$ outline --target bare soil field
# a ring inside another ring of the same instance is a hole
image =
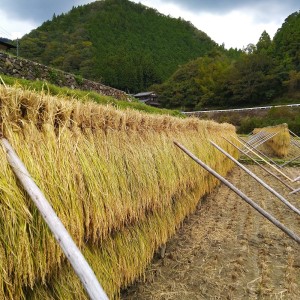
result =
[[[126,300],[133,299],[158,300],[181,299],[185,300],[204,299],[300,299],[300,245],[291,239],[262,216],[224,185],[220,185],[213,193],[202,200],[195,214],[186,220],[174,238],[167,243],[165,259],[156,257],[147,270],[145,277],[123,292],[121,299]],[[300,236],[300,216],[293,212],[279,200],[250,177],[243,171],[236,167],[227,179],[293,231]],[[251,170],[297,207],[300,208],[300,193],[293,195],[289,195],[289,190],[257,166],[247,165]],[[294,178],[300,175],[300,167],[295,168],[285,168],[285,172]]]

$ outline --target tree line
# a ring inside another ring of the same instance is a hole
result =
[[[214,42],[203,32],[195,28],[190,22],[166,16],[151,8],[125,0],[104,0],[73,8],[70,12],[56,16],[20,39],[20,56],[94,80],[131,93],[147,90],[157,91],[162,107],[191,111],[212,108],[253,106],[297,101],[300,94],[300,13],[296,12],[290,15],[278,30],[272,40],[265,30],[256,44],[250,44],[244,49],[225,49]]]
[[[52,20],[46,21],[39,27],[23,37],[20,42],[20,55],[31,60],[83,76],[88,79],[95,80],[130,93],[135,93],[147,89],[151,84],[164,82],[181,64],[203,55],[219,46],[203,32],[197,29],[189,22],[163,15],[154,9],[125,0],[104,0],[73,8],[70,12],[58,16],[54,15]]]
[[[272,40],[265,30],[256,45],[250,44],[243,50],[232,49],[225,51],[219,49],[211,51],[207,54],[179,67],[163,84],[151,86],[160,96],[161,103],[164,107],[177,108],[189,111],[206,108],[255,106],[279,102],[297,102],[300,95],[300,15],[298,11],[288,17],[279,29]]]

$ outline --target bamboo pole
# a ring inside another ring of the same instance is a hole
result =
[[[241,140],[246,144],[252,149],[252,152],[256,152],[267,159],[268,160],[278,167],[280,166],[273,160],[257,148],[260,145],[267,141],[268,139],[267,139],[262,143],[258,145],[254,146],[249,144],[248,142],[241,138],[238,138]],[[269,139],[271,138],[278,133],[275,133],[274,135],[269,138]],[[251,151],[251,150],[248,150],[247,153],[250,151]]]
[[[254,144],[266,138],[267,136],[273,134],[271,133],[267,133],[263,131],[260,131],[251,138],[247,140],[247,141],[249,145],[253,145],[254,147]]]
[[[286,199],[280,194],[262,180],[247,168],[239,162],[233,157],[228,153],[220,147],[217,144],[210,140],[210,143],[228,158],[234,162],[236,164],[242,169],[259,183],[265,188],[271,192],[274,195],[287,206],[293,211],[299,215],[300,215],[300,210],[293,205]]]
[[[30,197],[35,204],[59,244],[76,273],[80,279],[87,293],[92,300],[109,300],[97,279],[93,271],[76,245],[66,229],[41,191],[31,177],[26,168],[9,143],[5,138],[1,138],[2,145],[6,152],[8,161],[15,174]]]
[[[298,148],[300,148],[299,142],[297,141],[292,141],[292,144]]]
[[[299,139],[300,139],[300,137],[292,131],[289,129],[290,134]]]
[[[292,191],[294,191],[294,188],[289,185],[276,175],[266,168],[253,158],[241,149],[238,147],[233,143],[223,136],[223,140],[224,139],[230,144],[238,150],[245,155],[261,168],[269,174],[275,178]]]
[[[1,76],[0,77],[1,83],[3,84],[6,89],[7,87]]]
[[[293,180],[293,182],[300,181],[300,176],[298,177]]]
[[[266,136],[262,139],[260,140],[256,143],[251,146],[255,148],[256,148],[272,138],[279,133],[277,131],[276,133],[270,134]]]
[[[287,179],[292,182],[293,182],[293,179],[290,178],[280,170],[270,163],[265,159],[259,155],[249,147],[246,145],[245,145],[246,143],[242,140],[232,135],[232,137],[240,143],[245,147],[249,149],[252,153],[262,160],[267,164],[277,171],[279,173],[285,177]]]
[[[291,163],[292,162],[293,162],[298,159],[300,158],[300,155],[296,157],[278,166],[281,168],[282,168],[287,165]]]
[[[278,132],[274,133],[271,133],[264,136],[260,139],[253,143],[254,142],[249,143],[251,142],[247,141],[247,144],[253,148],[255,148],[255,149],[259,146],[261,145],[275,136]]]
[[[246,202],[250,205],[266,218],[285,233],[291,238],[300,244],[300,237],[294,233],[294,232],[289,229],[270,214],[259,206],[259,205],[239,190],[232,184],[219,174],[203,162],[188,150],[180,144],[174,140],[174,144],[184,152],[197,163],[223,183],[232,190]]]
[[[258,140],[262,138],[264,135],[264,133],[260,131],[260,132],[254,135],[250,138],[248,140],[249,144],[253,144],[254,143]]]
[[[300,188],[296,189],[293,191],[289,193],[291,194],[295,194],[299,192],[300,192]]]

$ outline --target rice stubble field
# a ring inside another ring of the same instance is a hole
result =
[[[276,299],[300,299],[300,258],[298,254],[299,245],[263,217],[224,185],[220,185],[214,192],[206,197],[199,205],[195,214],[187,219],[174,238],[168,241],[164,260],[157,256],[147,270],[145,278],[122,293],[122,299],[166,300],[177,299]],[[291,211],[280,201],[251,178],[237,166],[228,177],[229,181],[233,183],[247,195],[296,233],[300,234],[300,217]],[[249,169],[256,173],[297,207],[299,207],[299,194],[288,195],[289,191],[257,166],[250,165]],[[299,167],[284,168],[289,175],[294,176],[299,175],[300,171]]]

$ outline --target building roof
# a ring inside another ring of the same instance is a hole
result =
[[[160,106],[160,105],[156,100],[158,97],[156,93],[152,91],[148,92],[141,92],[137,94],[136,94],[133,96],[139,100],[139,101],[148,105],[155,106]]]
[[[17,47],[13,45],[3,41],[4,40],[0,40],[0,45],[4,46],[8,49],[14,48],[18,48]]]
[[[137,94],[134,95],[134,97],[140,97],[149,96],[153,94],[156,94],[152,91],[150,92],[141,92]]]

